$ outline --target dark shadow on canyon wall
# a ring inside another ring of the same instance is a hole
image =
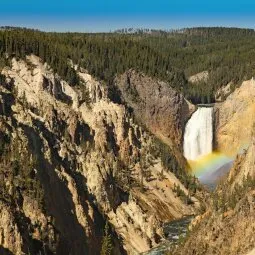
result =
[[[1,246],[0,247],[0,254],[3,255],[14,255],[11,251]]]

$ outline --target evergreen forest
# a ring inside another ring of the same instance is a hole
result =
[[[12,57],[23,58],[30,54],[35,54],[50,65],[59,75],[73,86],[80,85],[79,77],[72,66],[71,62],[87,70],[90,74],[103,81],[109,86],[113,86],[116,75],[123,73],[127,70],[133,68],[146,74],[168,82],[170,86],[183,93],[185,97],[195,103],[213,103],[217,89],[231,82],[231,89],[235,89],[244,80],[253,78],[255,71],[255,32],[251,29],[225,28],[221,27],[209,28],[194,28],[166,31],[142,29],[124,29],[109,33],[62,33],[44,32],[24,28],[2,27],[0,31],[0,68],[7,65]],[[204,71],[208,71],[208,79],[191,83],[188,77]]]

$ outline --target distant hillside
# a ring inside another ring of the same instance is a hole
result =
[[[76,33],[47,33],[29,29],[5,27],[0,32],[0,67],[6,65],[6,56],[14,56],[23,58],[27,54],[35,54],[51,65],[58,74],[74,86],[79,84],[79,79],[68,60],[70,59],[81,67],[87,69],[91,74],[104,81],[112,88],[113,81],[116,74],[121,74],[132,68],[167,82],[194,103],[209,103],[214,101],[216,90],[232,81],[231,90],[235,89],[241,81],[249,79],[254,76],[255,64],[255,32],[251,29],[227,28],[193,28],[171,31],[129,29],[113,33],[90,34]],[[205,71],[208,72],[208,79],[190,83],[189,77]]]

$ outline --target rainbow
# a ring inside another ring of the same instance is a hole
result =
[[[213,172],[217,170],[221,167],[230,162],[234,160],[234,158],[233,156],[229,156],[220,152],[213,152],[209,154],[201,157],[195,160],[189,160],[188,162],[190,166],[192,172],[195,176],[199,178],[205,174],[211,172]]]

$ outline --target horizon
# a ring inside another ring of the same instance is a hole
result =
[[[202,28],[200,29],[207,28],[218,28],[235,29],[254,30],[255,32],[255,28],[248,27],[244,27],[224,26],[201,26],[185,27],[175,28],[163,29],[159,28],[139,27],[121,27],[113,30],[105,31],[96,31],[92,32],[82,31],[54,31],[49,31],[32,27],[15,26],[3,25],[3,27],[0,23],[0,30],[3,29],[9,29],[7,28],[14,29],[25,29],[32,30],[44,33],[72,33],[91,34],[100,34],[100,33],[104,34],[117,33],[121,33],[121,30],[126,30],[130,29],[134,30],[130,32],[128,30],[127,34],[132,34],[133,31],[134,33],[139,30],[143,30],[156,31],[160,31],[169,33],[177,31],[181,31],[185,29],[193,29]]]
[[[29,28],[36,29],[47,32],[87,32],[85,33],[109,32],[124,28],[145,28],[161,30],[179,29],[197,27],[226,27],[249,28],[254,29],[255,19],[253,12],[255,9],[255,3],[250,0],[245,0],[241,2],[227,0],[223,2],[219,0],[211,1],[194,0],[192,3],[188,0],[183,0],[181,3],[175,0],[170,3],[166,0],[158,0],[157,2],[150,0],[141,0],[138,2],[134,0],[123,0],[120,2],[113,0],[106,1],[102,0],[87,3],[80,0],[47,1],[39,1],[33,4],[32,0],[27,0],[21,3],[19,0],[13,0],[11,3],[6,1],[1,3],[0,16],[0,26],[24,27]]]

